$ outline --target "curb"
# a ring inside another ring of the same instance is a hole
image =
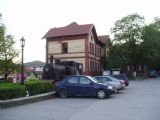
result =
[[[19,98],[8,100],[1,101],[0,99],[0,107],[1,109],[4,108],[16,106],[21,105],[27,104],[40,101],[49,99],[54,97],[54,96],[56,92],[54,91],[52,92],[46,93],[33,96],[31,96]]]

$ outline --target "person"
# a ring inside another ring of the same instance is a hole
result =
[[[17,81],[15,74],[13,77],[13,83],[16,83]]]
[[[134,79],[136,79],[136,71],[133,72]]]

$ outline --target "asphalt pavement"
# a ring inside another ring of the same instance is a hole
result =
[[[120,91],[116,94],[106,99],[101,100],[94,97],[72,97],[65,99],[63,99],[56,97],[55,98],[43,101],[25,105],[8,108],[4,109],[0,109],[0,120],[160,120],[160,78],[155,78],[157,79],[143,79],[139,80],[139,79],[131,81],[130,82],[130,86]]]

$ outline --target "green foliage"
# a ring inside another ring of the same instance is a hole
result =
[[[109,58],[108,63],[108,67],[112,68],[115,67],[120,67],[122,68],[127,65],[135,66],[140,64],[147,65],[148,69],[154,68],[155,69],[160,69],[160,18],[156,17],[152,23],[148,25],[144,25],[144,18],[140,16],[137,14],[133,14],[125,17],[115,22],[115,26],[112,29],[112,33],[114,34],[114,38],[112,41],[112,45],[110,48]]]
[[[27,79],[27,81],[37,81],[38,80],[32,72],[31,74]]]
[[[6,35],[5,30],[5,28],[3,24],[1,25],[0,26],[0,69],[1,67],[0,71],[0,75],[1,74],[5,76],[5,79],[7,79],[7,76],[16,70],[17,66],[13,63],[13,59],[14,59],[18,56],[18,52],[15,50],[14,45],[15,43],[13,39],[13,36],[9,35]]]
[[[133,14],[122,18],[122,19],[115,22],[115,26],[111,29],[113,34],[114,34],[113,45],[115,46],[112,51],[114,54],[111,56],[115,55],[114,56],[116,55],[123,63],[124,64],[134,65],[137,64],[137,55],[138,45],[141,44],[142,40],[141,38],[142,36],[142,31],[144,24],[144,18],[137,14]]]
[[[100,61],[102,65],[103,70],[106,70],[107,66],[107,60],[106,56],[102,56],[100,59]]]
[[[50,83],[46,81],[38,80],[34,81],[28,81],[25,83],[25,87],[26,85],[28,92],[29,90],[29,94],[30,96],[39,94],[48,92],[53,91],[53,85]]]
[[[24,97],[26,94],[26,87],[22,85],[18,84],[10,83],[0,83],[0,100],[4,100],[16,98],[20,97]]]
[[[4,83],[6,82],[0,83],[0,100],[6,100],[15,98],[24,97],[26,94],[27,89],[28,91],[30,96],[39,94],[44,93],[46,93],[54,90],[54,86],[50,83],[46,81],[37,80],[35,81],[27,81],[25,84],[25,85],[10,83]]]
[[[144,17],[141,16],[137,14],[132,14],[127,16],[126,16],[119,20],[118,20],[115,22],[115,26],[111,29],[111,31],[114,35],[114,42],[122,44],[122,43],[129,42],[139,43],[140,42],[141,34],[142,29],[144,25]]]
[[[151,68],[156,68],[160,69],[160,60],[159,62],[160,58],[160,18],[156,18],[153,23],[150,24],[145,26],[143,29],[142,36],[143,41],[140,47],[141,47],[142,52],[143,54],[141,56],[141,60],[142,58],[143,62],[149,66],[149,70]]]

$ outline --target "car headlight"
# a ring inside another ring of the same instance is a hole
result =
[[[108,86],[108,89],[113,89],[113,87],[112,86]]]

